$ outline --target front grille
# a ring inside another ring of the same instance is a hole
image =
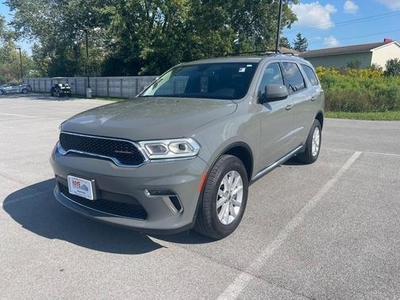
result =
[[[79,135],[62,132],[60,135],[60,146],[66,151],[82,152],[88,154],[108,158],[114,161],[117,165],[136,166],[141,164],[146,160],[142,154],[132,142],[99,137]]]
[[[73,201],[83,206],[102,212],[118,216],[144,220],[147,219],[147,213],[143,207],[136,199],[132,198],[132,203],[128,203],[112,201],[105,199],[88,200],[84,198],[70,194],[67,186],[59,182],[57,182],[60,192]]]

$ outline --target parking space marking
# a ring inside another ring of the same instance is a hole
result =
[[[389,153],[373,152],[364,151],[363,153],[365,154],[372,155],[388,156],[395,157],[400,157],[400,154]]]
[[[394,153],[375,152],[373,151],[362,151],[363,154],[372,155],[388,156],[395,157],[400,157],[400,154]],[[352,149],[336,148],[329,147],[331,148],[324,147],[326,148],[324,149],[336,151],[349,152],[353,152],[356,150]]]
[[[23,117],[28,118],[35,118],[35,116],[31,116],[27,115],[19,114],[3,113],[0,113],[0,115],[9,116]]]
[[[337,172],[299,212],[286,226],[285,228],[281,230],[277,236],[261,253],[253,263],[252,263],[241,273],[234,280],[218,298],[218,300],[232,299],[236,299],[245,288],[250,281],[254,278],[254,274],[261,270],[267,261],[281,246],[287,239],[304,221],[306,216],[322,199],[343,175],[353,164],[358,159],[362,152],[358,151],[357,150]]]

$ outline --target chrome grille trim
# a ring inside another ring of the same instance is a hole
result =
[[[62,146],[60,140],[58,141],[57,146],[57,150],[61,155],[65,155],[69,153],[75,153],[77,154],[91,156],[100,158],[110,160],[116,165],[120,167],[131,168],[136,168],[141,166],[149,162],[149,158],[147,156],[145,152],[140,145],[130,140],[124,139],[113,138],[97,136],[83,134],[79,134],[65,131],[61,131],[60,134],[70,135],[75,136],[87,138],[91,138],[99,140],[111,141],[128,143],[135,147],[136,149],[141,155],[143,159],[142,163],[138,164],[126,164],[122,163],[115,157],[100,154],[96,153],[83,151],[74,149],[65,150]]]

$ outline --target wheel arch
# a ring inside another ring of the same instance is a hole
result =
[[[319,111],[316,116],[315,119],[318,120],[321,126],[321,130],[322,129],[324,124],[323,125],[324,121],[324,115],[322,111]]]
[[[254,162],[253,154],[250,148],[246,143],[242,142],[235,142],[224,149],[217,157],[213,165],[214,165],[218,158],[222,156],[223,155],[232,155],[237,157],[242,161],[247,173],[248,181],[250,182],[252,177]]]

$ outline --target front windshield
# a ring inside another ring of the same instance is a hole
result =
[[[178,66],[170,70],[158,79],[143,92],[140,96],[151,97],[173,97],[202,98],[227,99],[231,100],[235,99],[239,99],[245,96],[247,92],[258,63],[208,63],[204,64],[182,66]]]

